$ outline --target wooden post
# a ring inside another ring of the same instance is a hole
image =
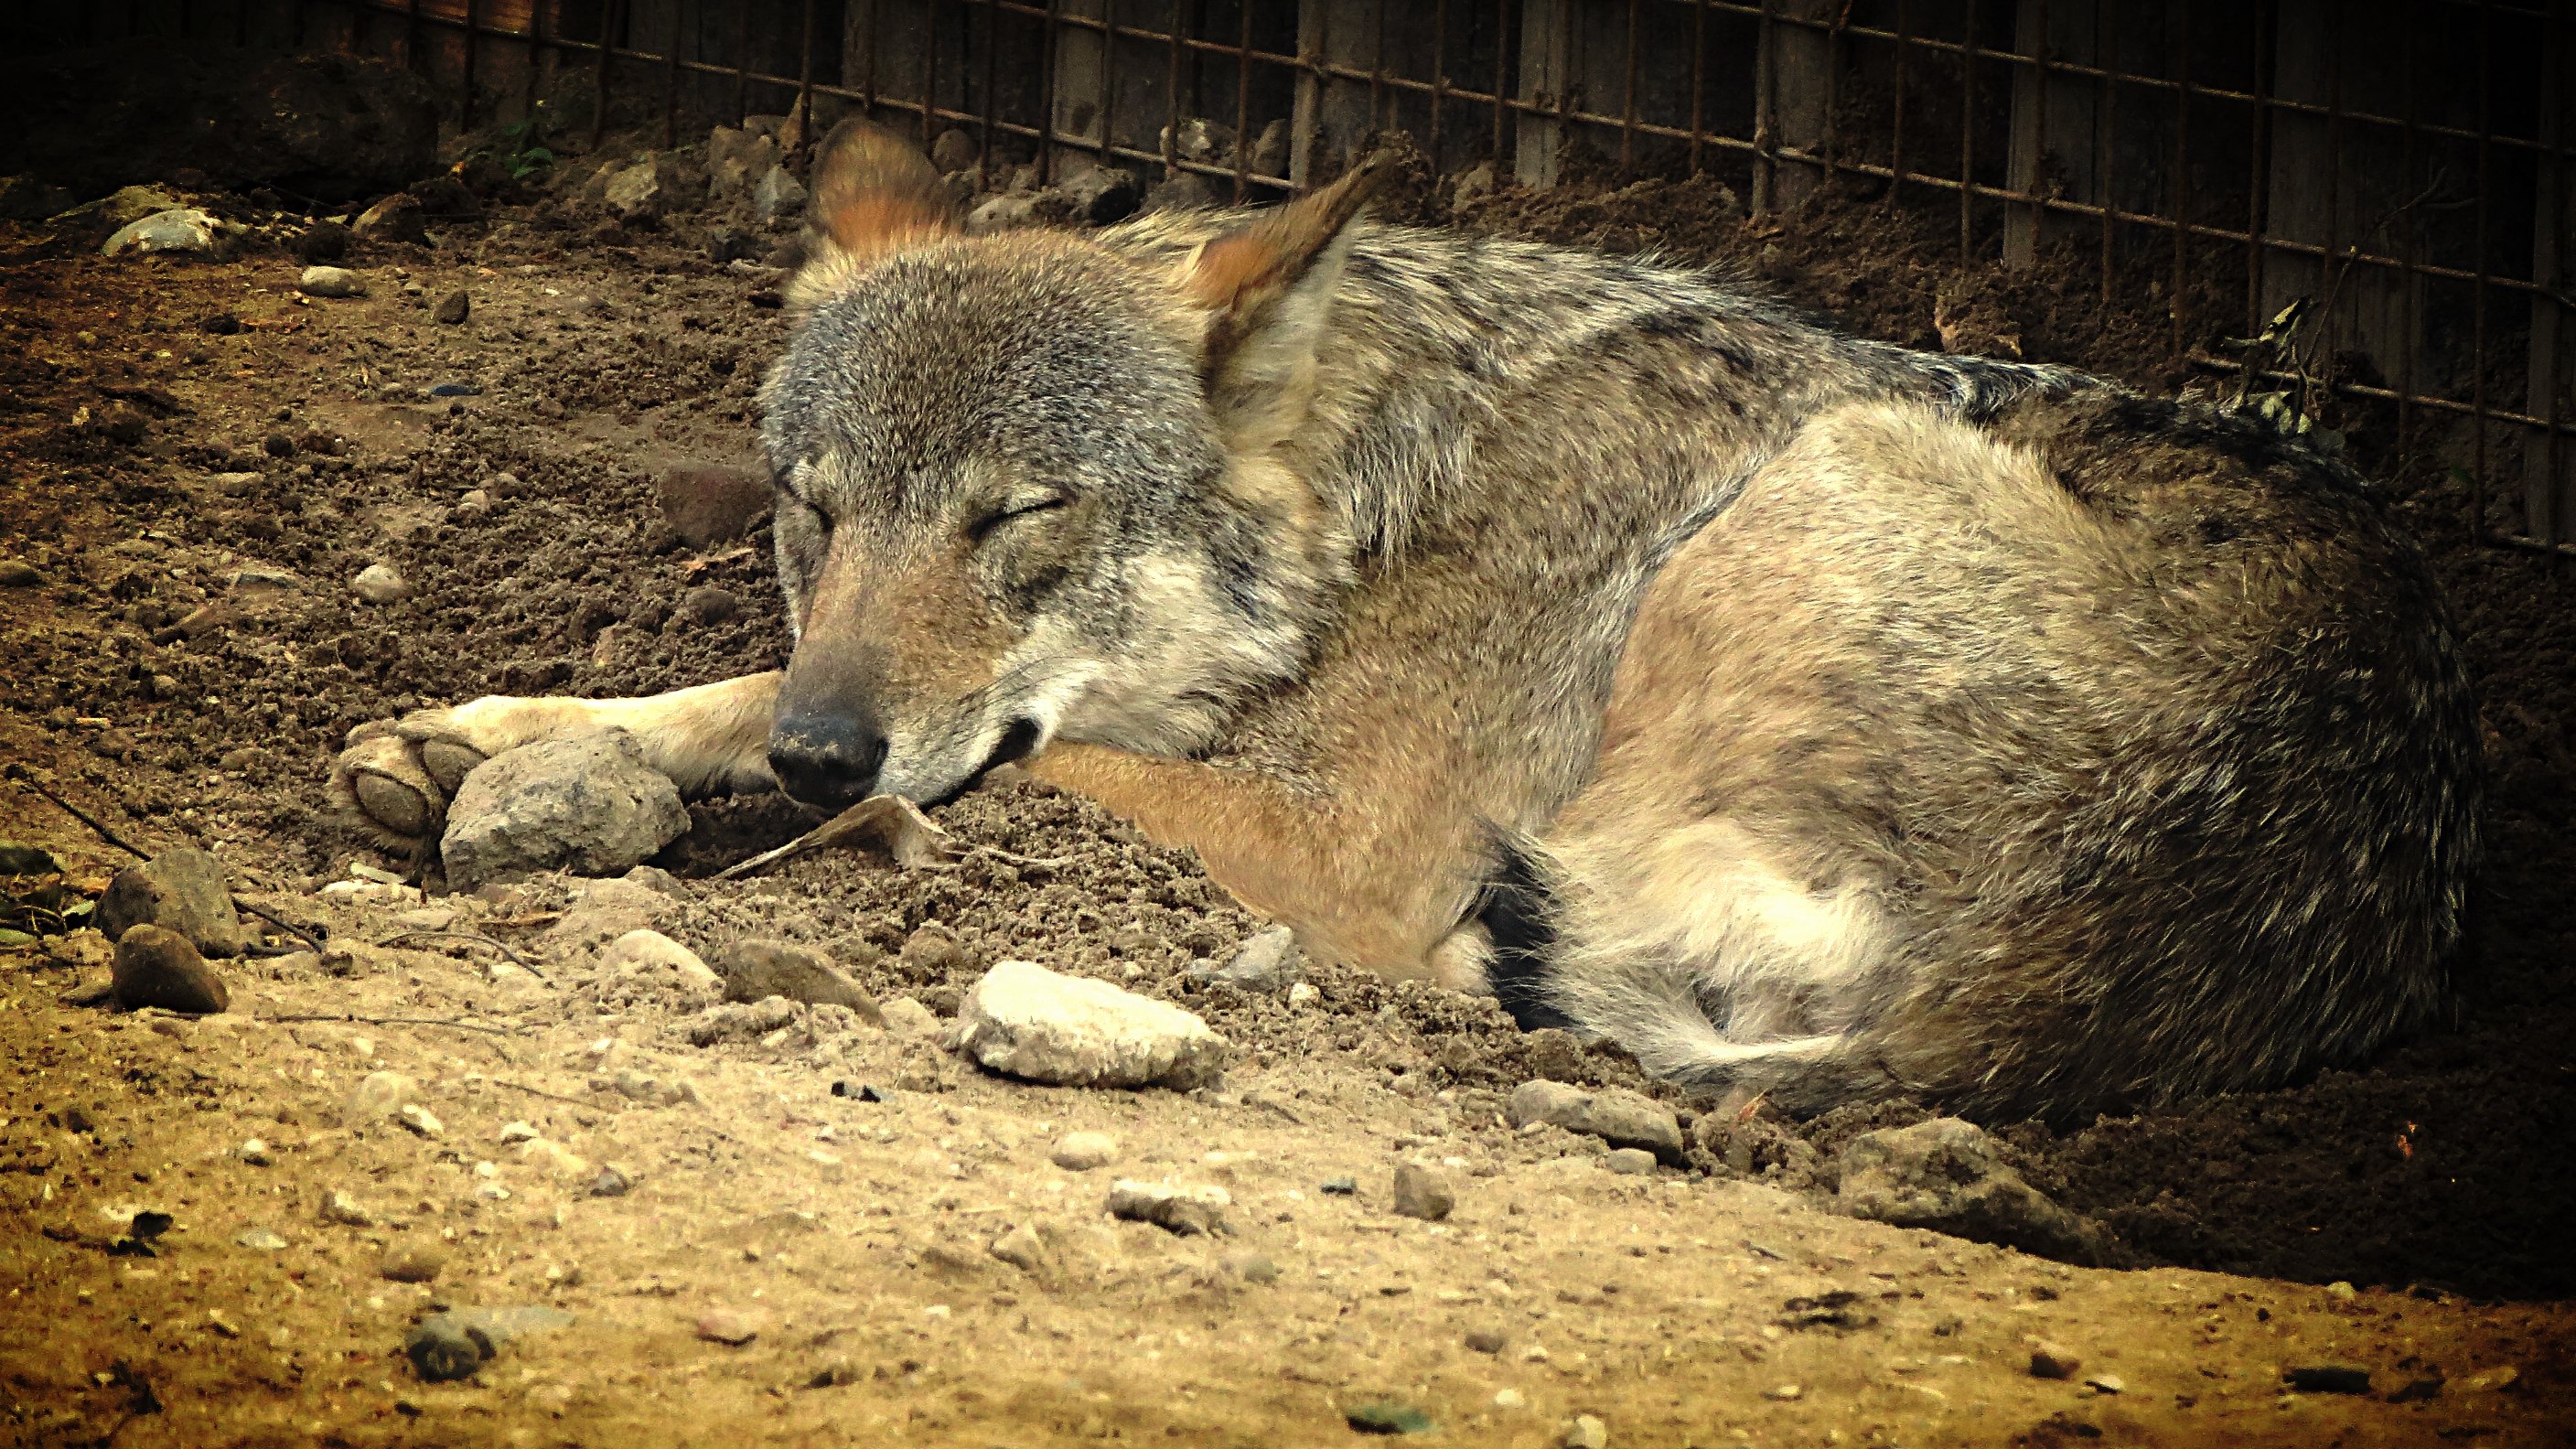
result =
[[[1570,93],[1576,82],[1576,18],[1580,0],[1522,0],[1518,99],[1560,113],[1570,108]],[[1515,117],[1515,178],[1523,187],[1553,187],[1558,177],[1559,153],[1565,138],[1565,126],[1553,116],[1523,113]]]
[[[1301,190],[1340,172],[1365,134],[1378,126],[1368,83],[1339,77],[1324,77],[1307,68],[1298,74],[1294,95],[1289,165],[1289,178]],[[1302,59],[1363,71],[1377,65],[1381,0],[1302,0],[1298,7],[1298,49]]]
[[[2100,87],[2093,79],[2042,73],[2036,64],[2016,69],[2011,111],[2008,184],[2013,190],[2095,202],[2106,197],[2094,172],[2104,150],[2096,133]],[[2017,0],[2015,49],[2023,55],[2082,66],[2098,66],[2097,0]],[[2043,228],[2042,209],[2022,203],[2006,203],[2003,258],[2008,267],[2031,265]]]
[[[1830,126],[1834,89],[1832,36],[1817,26],[1835,20],[1845,9],[1839,0],[1782,0],[1765,10],[1757,59],[1756,120],[1757,159],[1752,210],[1761,214],[1794,206],[1816,191],[1825,177],[1820,166],[1794,160],[1783,163],[1771,158],[1783,150],[1822,161]],[[1784,22],[1806,19],[1816,25]]]

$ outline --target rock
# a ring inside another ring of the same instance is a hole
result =
[[[145,185],[128,185],[94,201],[65,210],[52,218],[55,225],[81,230],[93,235],[103,236],[159,213],[188,209],[182,198],[162,188]]]
[[[1488,1327],[1470,1330],[1464,1336],[1462,1344],[1471,1351],[1498,1356],[1508,1344],[1507,1335],[1499,1329]]]
[[[751,214],[762,226],[776,226],[791,222],[802,216],[808,200],[806,187],[782,166],[773,165],[754,186],[751,199]]]
[[[470,315],[471,299],[469,292],[462,288],[445,293],[432,309],[433,320],[443,325],[456,325],[464,323]]]
[[[1301,978],[1304,964],[1292,929],[1277,926],[1250,937],[1226,964],[1194,973],[1211,982],[1229,984],[1251,993],[1266,994],[1284,991]]]
[[[1137,212],[1144,191],[1135,173],[1122,167],[1095,167],[1060,182],[1054,190],[1065,218],[1078,224],[1110,225]]]
[[[1169,145],[1173,154],[1186,161],[1222,166],[1230,161],[1235,151],[1236,138],[1232,129],[1214,121],[1200,117],[1186,117],[1173,126],[1162,127],[1157,142]]]
[[[1496,1408],[1508,1411],[1515,1411],[1525,1407],[1527,1402],[1525,1395],[1517,1389],[1505,1388],[1495,1394],[1492,1401]]]
[[[443,1135],[443,1124],[437,1116],[426,1107],[416,1103],[403,1105],[394,1116],[400,1125],[419,1136],[434,1139]]]
[[[827,1360],[803,1381],[808,1389],[819,1389],[843,1386],[859,1382],[866,1374],[853,1359],[845,1355],[837,1355]]]
[[[1217,194],[1207,179],[1195,173],[1177,171],[1152,187],[1145,195],[1141,209],[1150,212],[1200,210],[1218,205]]]
[[[575,1321],[572,1314],[552,1307],[534,1305],[494,1309],[470,1308],[436,1314],[416,1325],[405,1339],[404,1352],[424,1381],[450,1381],[470,1376],[503,1345],[526,1334],[562,1328]]]
[[[705,205],[709,190],[709,175],[693,162],[675,153],[655,152],[646,154],[609,175],[599,197],[602,207],[620,220],[630,222],[690,210]]]
[[[2116,1374],[2104,1373],[2095,1373],[2084,1376],[2083,1385],[2099,1394],[2114,1395],[2126,1392],[2127,1386],[2125,1380]]]
[[[1565,1428],[1560,1441],[1565,1449],[1606,1449],[1609,1442],[1607,1429],[1603,1421],[1593,1415],[1577,1415]]]
[[[365,602],[375,605],[388,605],[409,597],[412,590],[408,580],[391,565],[379,562],[371,564],[357,574],[351,583],[352,590]]]
[[[1776,1402],[1794,1402],[1803,1396],[1803,1387],[1795,1383],[1784,1383],[1763,1389],[1763,1397]]]
[[[416,1082],[405,1074],[393,1071],[379,1071],[366,1075],[353,1089],[343,1108],[343,1126],[357,1127],[388,1119],[415,1100],[419,1090]]]
[[[1656,1159],[1652,1153],[1639,1148],[1618,1148],[1607,1154],[1604,1165],[1611,1173],[1623,1175],[1651,1175],[1656,1165]]]
[[[104,256],[170,254],[212,255],[224,251],[237,228],[204,211],[189,208],[162,211],[127,224],[115,231],[99,248]]]
[[[370,206],[351,223],[350,230],[357,237],[379,242],[422,244],[427,242],[426,209],[417,198],[407,192],[396,192]]]
[[[1326,1195],[1348,1197],[1357,1196],[1358,1184],[1356,1177],[1342,1176],[1324,1180],[1319,1185],[1319,1191]]]
[[[1043,1239],[1028,1225],[1023,1223],[1014,1226],[989,1244],[989,1251],[993,1257],[1034,1274],[1043,1271],[1049,1260]]]
[[[933,143],[929,155],[934,167],[942,173],[954,173],[975,166],[981,156],[981,146],[966,129],[953,127],[941,133]]]
[[[1103,1166],[1117,1159],[1118,1145],[1115,1139],[1107,1133],[1095,1131],[1075,1131],[1067,1134],[1058,1141],[1049,1158],[1058,1168],[1073,1172],[1086,1172]]]
[[[1636,1093],[1618,1089],[1592,1090],[1552,1081],[1530,1081],[1516,1087],[1507,1104],[1507,1119],[1516,1129],[1536,1120],[1604,1139],[1614,1147],[1640,1148],[1653,1154],[1657,1159],[1678,1166],[1683,1164],[1683,1138],[1674,1112]]]
[[[1396,1169],[1393,1182],[1392,1209],[1397,1215],[1428,1221],[1440,1221],[1449,1216],[1455,1205],[1455,1193],[1446,1175],[1434,1169],[1405,1163]]]
[[[1255,1252],[1235,1255],[1227,1259],[1227,1266],[1246,1282],[1262,1285],[1274,1284],[1280,1276],[1280,1270],[1276,1262],[1264,1254]]]
[[[715,952],[714,967],[722,979],[722,997],[730,1003],[757,1003],[773,996],[808,1005],[838,1005],[847,1007],[869,1023],[880,1026],[885,1022],[873,1000],[829,959],[809,948],[781,940],[751,939],[729,943]]]
[[[188,1014],[222,1013],[228,1005],[228,993],[188,937],[150,923],[129,927],[118,942],[113,965],[112,984],[116,1001],[127,1010],[151,1007]]]
[[[632,1180],[628,1175],[613,1166],[602,1168],[590,1185],[590,1195],[597,1197],[623,1197],[631,1190]]]
[[[1168,1182],[1151,1183],[1122,1179],[1113,1184],[1106,1203],[1109,1214],[1120,1219],[1152,1223],[1180,1236],[1211,1235],[1228,1230],[1225,1215],[1232,1197],[1221,1187],[1184,1187]]]
[[[630,931],[650,928],[670,904],[667,898],[650,887],[625,878],[593,880],[582,884],[561,918],[547,932],[549,943],[566,950],[577,950],[602,945]]]
[[[1382,1435],[1430,1433],[1435,1425],[1429,1416],[1418,1408],[1392,1401],[1378,1401],[1360,1405],[1347,1411],[1345,1417],[1349,1428],[1360,1433]]]
[[[992,196],[970,211],[963,227],[969,235],[980,235],[1032,226],[1038,219],[1038,202],[1035,196],[1013,194]]]
[[[1266,125],[1255,142],[1250,160],[1250,171],[1257,176],[1279,179],[1286,179],[1290,156],[1290,128],[1286,118],[1279,118]]]
[[[15,559],[0,560],[0,587],[33,587],[43,583],[43,576],[35,567],[23,560]]]
[[[245,1164],[264,1167],[274,1165],[276,1159],[270,1145],[263,1139],[254,1137],[246,1140],[235,1149],[235,1155]]]
[[[903,1035],[913,1036],[930,1035],[940,1030],[940,1018],[925,1005],[910,996],[899,996],[883,1004],[881,1010],[883,1023],[890,1030]]]
[[[638,929],[619,936],[601,952],[598,965],[603,975],[647,985],[674,989],[681,995],[708,1001],[722,999],[724,980],[692,951],[658,932]]]
[[[740,615],[741,601],[738,595],[719,585],[705,584],[693,588],[684,595],[674,614],[680,623],[706,628],[728,623]]]
[[[330,1224],[362,1228],[375,1226],[375,1218],[358,1201],[345,1191],[334,1189],[328,1193],[319,1211],[319,1220]]]
[[[721,205],[746,200],[760,179],[779,164],[782,155],[773,136],[752,130],[718,126],[711,133],[707,147],[708,193],[709,203]]]
[[[258,1251],[280,1251],[290,1246],[289,1240],[272,1230],[264,1227],[252,1227],[236,1235],[235,1242],[241,1246]]]
[[[1293,1009],[1311,1005],[1320,1000],[1321,991],[1310,983],[1298,982],[1290,987],[1287,994],[1287,1003]]]
[[[703,550],[747,536],[770,511],[775,492],[767,478],[741,468],[686,466],[665,470],[655,484],[663,520],[690,547]]]
[[[566,1182],[578,1182],[593,1175],[592,1165],[563,1144],[540,1136],[518,1144],[514,1152],[520,1162],[555,1180]]]
[[[2002,1161],[1994,1140],[1974,1125],[1955,1118],[1937,1118],[1911,1126],[1864,1133],[1845,1145],[1837,1160],[1837,1206],[1851,1216],[2013,1247],[2042,1256],[2088,1264],[2102,1261],[2107,1244],[2099,1228],[2048,1199]]]
[[[2286,1368],[2283,1373],[2284,1386],[2295,1392],[2364,1395],[2370,1391],[2371,1375],[2367,1369],[2349,1365],[2305,1365]]]
[[[2028,1359],[2027,1370],[2031,1377],[2050,1380],[2071,1380],[2081,1368],[2081,1359],[2063,1348],[2053,1344],[2043,1342],[2034,1344]]]
[[[1491,195],[1496,190],[1497,176],[1496,167],[1489,161],[1480,163],[1457,176],[1453,184],[1452,199],[1454,206],[1462,207]]]
[[[389,1281],[412,1284],[425,1284],[434,1281],[444,1269],[447,1260],[445,1250],[428,1239],[400,1238],[387,1246],[379,1265],[379,1275]]]
[[[645,766],[639,744],[626,731],[608,730],[548,740],[506,752],[471,769],[451,804],[441,850],[451,888],[465,890],[546,870],[561,869],[585,876],[613,876],[642,862],[690,828],[690,818],[671,779]]]
[[[332,266],[312,266],[304,269],[299,281],[299,290],[309,296],[332,299],[360,298],[368,295],[368,287],[364,278],[349,269]]]
[[[1159,1085],[1188,1089],[1211,1084],[1220,1075],[1229,1044],[1196,1015],[1100,981],[1062,975],[1030,962],[1005,961],[991,968],[970,991],[948,1036],[949,1045],[992,1071],[1049,1084],[1128,1087]]]
[[[247,945],[247,936],[231,896],[227,871],[219,858],[203,849],[183,848],[162,852],[147,862],[118,871],[94,911],[97,927],[111,940],[119,940],[133,925],[152,924],[182,934],[206,957],[237,956]]]
[[[745,1345],[757,1338],[760,1330],[746,1315],[727,1309],[716,1309],[703,1314],[695,1323],[695,1333],[700,1339],[735,1346]]]

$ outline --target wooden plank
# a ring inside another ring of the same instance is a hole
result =
[[[1567,107],[1576,80],[1575,31],[1579,0],[1524,0],[1521,9],[1520,65],[1516,96],[1521,101],[1554,111]],[[1558,177],[1560,151],[1565,137],[1564,126],[1551,116],[1524,113],[1515,117],[1515,178],[1523,187],[1552,188]]]
[[[1295,89],[1289,164],[1290,180],[1302,189],[1339,173],[1353,159],[1352,152],[1377,124],[1368,83],[1337,77],[1321,77],[1309,69],[1300,72]],[[1365,71],[1379,62],[1380,0],[1302,0],[1298,7],[1298,53],[1334,65]]]
[[[2015,190],[2090,202],[2102,195],[2095,172],[2103,150],[2097,133],[2100,93],[2098,81],[2043,71],[2034,64],[2016,68],[2011,107],[2008,185]],[[2100,64],[2097,37],[2098,0],[2017,0],[2015,50],[2056,63],[2090,66]],[[2040,210],[2027,205],[2007,204],[2002,260],[2010,267],[2031,265],[2044,226]]]
[[[1757,59],[1756,94],[1756,139],[1773,149],[1823,159],[1834,97],[1833,44],[1829,33],[1810,24],[1782,23],[1783,19],[1828,23],[1839,17],[1844,7],[1839,0],[1782,0],[1765,16]],[[1821,167],[1801,160],[1757,163],[1752,210],[1761,214],[1792,207],[1814,193],[1825,177]]]

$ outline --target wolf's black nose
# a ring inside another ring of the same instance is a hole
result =
[[[886,735],[871,721],[848,715],[796,715],[776,721],[770,738],[768,760],[784,792],[800,802],[831,809],[842,808],[870,796],[888,751]]]

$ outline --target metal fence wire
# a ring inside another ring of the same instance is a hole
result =
[[[952,127],[977,140],[982,170],[1034,163],[1042,180],[1091,163],[1200,176],[1234,200],[1263,200],[1329,179],[1382,133],[1404,131],[1442,174],[1489,164],[1498,180],[1548,188],[1568,175],[1710,175],[1738,187],[1755,215],[1792,211],[1832,186],[1955,214],[1960,258],[2095,272],[2104,298],[2147,290],[2169,311],[2172,356],[2278,403],[2293,425],[2325,398],[2388,417],[2397,467],[2448,470],[2464,485],[2477,538],[2576,557],[2575,167],[2570,161],[2576,7],[2561,0],[1100,0],[243,0],[93,6],[91,28],[333,48],[389,56],[431,77],[466,126],[526,118],[544,97],[586,104],[592,143],[612,124],[659,125],[664,145],[707,123],[805,106],[818,123],[852,107],[931,140]]]

